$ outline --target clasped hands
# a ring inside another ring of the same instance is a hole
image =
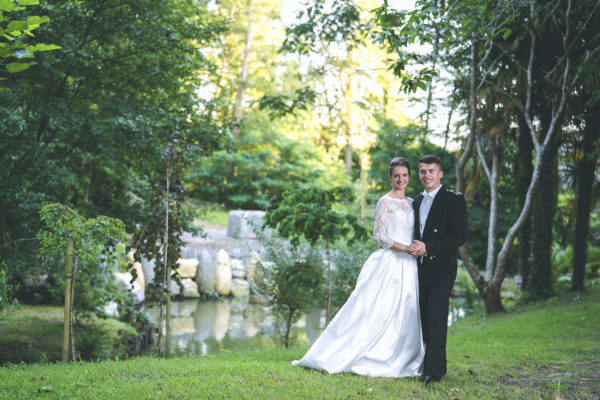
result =
[[[412,244],[408,247],[408,249],[407,253],[413,256],[420,256],[426,253],[426,247],[424,243],[418,240],[414,240]]]

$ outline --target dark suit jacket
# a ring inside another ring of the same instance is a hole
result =
[[[413,206],[415,215],[414,238],[425,243],[427,255],[418,258],[420,266],[427,268],[447,265],[457,267],[458,247],[465,243],[467,234],[468,226],[466,203],[463,195],[442,185],[433,202],[421,238],[420,231],[420,207],[424,196],[420,194],[414,199]]]

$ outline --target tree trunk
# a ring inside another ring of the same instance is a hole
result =
[[[248,20],[245,41],[245,46],[241,70],[239,83],[236,95],[236,102],[234,110],[234,123],[233,136],[238,137],[240,129],[240,125],[242,117],[242,110],[243,90],[246,82],[247,74],[247,65],[252,39],[252,0],[248,0]]]
[[[541,298],[549,296],[552,289],[552,273],[551,262],[553,231],[553,221],[556,210],[558,197],[558,165],[557,161],[559,142],[557,134],[548,145],[547,150],[543,156],[544,173],[540,175],[539,187],[532,209],[532,265],[530,286],[535,295]]]
[[[519,201],[519,207],[522,208],[524,204],[533,170],[532,160],[533,154],[533,146],[526,122],[525,122],[520,114],[517,116],[519,126],[518,137],[517,172],[516,172]],[[519,237],[519,247],[520,273],[522,281],[521,286],[521,290],[527,290],[529,285],[530,271],[531,232],[531,218],[523,223]]]
[[[583,142],[581,146],[583,152],[581,160],[577,166],[576,189],[576,204],[575,227],[573,241],[573,260],[572,267],[573,271],[572,280],[572,290],[577,291],[583,291],[585,279],[585,268],[587,261],[587,239],[589,231],[589,222],[592,205],[592,193],[596,171],[597,157],[594,152],[600,133],[600,102],[596,102],[596,105],[586,114]]]
[[[346,174],[347,176],[351,176],[352,170],[352,146],[350,142],[350,138],[348,138],[347,143],[345,149],[345,158]]]
[[[287,349],[289,346],[289,338],[291,330],[292,320],[293,315],[295,311],[295,309],[290,309],[289,312],[286,325],[285,341],[284,344]]]

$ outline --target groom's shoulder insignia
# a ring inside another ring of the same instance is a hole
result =
[[[463,193],[457,191],[452,189],[447,189],[447,192],[456,196],[463,196]]]

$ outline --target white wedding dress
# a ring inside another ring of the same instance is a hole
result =
[[[406,253],[388,249],[395,241],[407,245],[412,244],[414,217],[411,199],[397,199],[386,195],[378,201],[374,226],[374,239],[382,248],[370,255],[362,268],[354,290],[344,305],[303,358],[292,362],[292,364],[326,371],[331,374],[346,372],[376,377],[412,377],[420,375],[424,354],[418,300],[418,272],[415,258]]]

